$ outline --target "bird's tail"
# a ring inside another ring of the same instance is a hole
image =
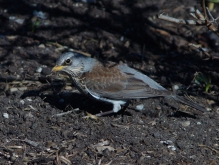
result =
[[[202,111],[203,112],[207,112],[205,108],[205,107],[202,106],[187,99],[176,95],[175,95],[171,97],[173,98],[173,99],[187,105],[198,110]]]

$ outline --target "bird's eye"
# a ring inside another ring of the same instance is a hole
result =
[[[65,65],[66,63],[67,65],[71,63],[71,59],[66,59],[65,61]]]

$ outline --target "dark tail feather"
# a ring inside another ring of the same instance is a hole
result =
[[[172,96],[173,99],[187,105],[198,110],[202,111],[203,112],[207,112],[205,108],[202,106],[189,100],[179,96],[175,95],[176,96]]]

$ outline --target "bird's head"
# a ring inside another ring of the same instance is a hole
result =
[[[52,68],[52,72],[63,72],[71,76],[72,77],[77,77],[86,72],[90,71],[94,65],[96,61],[95,59],[88,57],[78,53],[72,52],[68,52],[63,54],[57,59],[56,64],[57,65]]]

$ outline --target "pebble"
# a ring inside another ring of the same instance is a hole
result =
[[[20,102],[23,106],[25,102],[24,101],[24,100],[20,100]]]
[[[172,150],[173,151],[177,150],[175,149],[177,148],[173,145],[173,141],[169,140],[165,140],[167,141],[160,141],[161,144],[163,144],[167,145],[167,148]]]
[[[138,124],[144,124],[144,121],[141,119],[139,119],[138,122]]]
[[[15,35],[13,36],[6,36],[6,39],[14,41],[12,40],[14,40],[18,38],[19,37]],[[20,47],[16,47],[19,49],[20,49]]]
[[[161,110],[163,108],[161,106],[157,106],[156,108],[157,110]]]
[[[195,13],[195,10],[197,10],[193,7],[188,7],[189,11],[189,13]]]
[[[120,39],[121,43],[122,42],[124,41],[124,37],[123,35]]]
[[[47,19],[47,18],[43,12],[42,11],[38,11],[34,10],[33,13],[33,15],[39,18],[43,19]]]
[[[201,122],[197,122],[197,125],[201,125]]]
[[[36,70],[37,73],[41,73],[42,71],[42,67],[38,67]]]
[[[10,92],[14,92],[18,91],[18,88],[12,87],[14,88],[10,88]]]
[[[8,119],[9,118],[9,114],[7,113],[3,113],[3,117]]]
[[[43,44],[41,44],[37,47],[41,48],[45,48],[45,45]]]
[[[140,104],[136,106],[136,109],[140,111],[143,110],[144,106],[144,104]]]
[[[9,20],[15,20],[17,18],[14,16],[9,16]]]
[[[35,116],[30,112],[25,115],[25,119],[28,118],[33,118]]]
[[[9,20],[13,21],[19,24],[23,24],[25,19],[17,18],[14,16],[9,16]]]
[[[16,19],[14,21],[19,24],[22,25],[23,24],[25,20],[20,18]]]
[[[212,145],[215,147],[218,147],[219,145],[219,144],[216,143]]]
[[[45,26],[49,26],[51,24],[50,21],[45,21],[44,24]]]
[[[169,145],[174,143],[170,140],[165,140],[167,141],[160,141],[161,144],[164,144]]]
[[[179,90],[179,86],[178,85],[174,85],[173,88],[175,91]]]
[[[173,151],[177,150],[176,149],[174,145],[168,145],[167,148],[172,150]]]
[[[12,87],[14,88],[10,88],[10,92],[22,91],[27,90],[27,87],[18,87],[20,88]]]
[[[207,111],[211,111],[213,109],[209,108],[206,108]]]
[[[185,122],[181,122],[182,126],[186,127],[190,125],[191,122],[189,121],[183,121]]]
[[[189,156],[189,158],[194,159],[196,160],[196,158],[197,160],[196,155],[191,155],[193,156]]]

